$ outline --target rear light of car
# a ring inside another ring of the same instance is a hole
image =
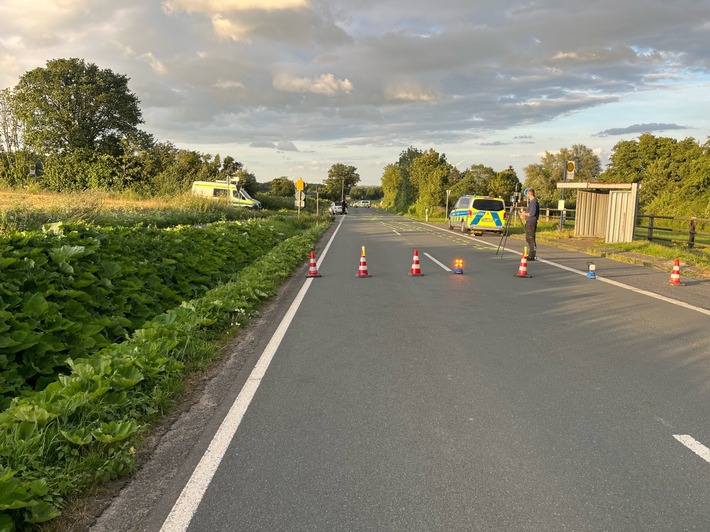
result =
[[[471,209],[469,209],[468,212],[468,217],[472,217],[473,215],[473,213]]]
[[[506,220],[507,218],[508,213],[504,211],[503,216],[503,220]]]

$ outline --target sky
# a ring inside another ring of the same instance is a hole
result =
[[[262,183],[281,176],[321,183],[334,163],[355,166],[363,185],[380,185],[383,168],[409,147],[440,152],[460,171],[479,163],[501,172],[511,165],[524,182],[524,167],[539,162],[542,154],[581,144],[595,151],[605,167],[617,142],[636,139],[642,133],[706,143],[710,134],[710,0],[521,0],[0,0],[0,89],[15,86],[24,73],[59,58],[78,58],[129,78],[128,88],[139,100],[144,122],[140,127],[158,141],[208,154],[231,155]]]

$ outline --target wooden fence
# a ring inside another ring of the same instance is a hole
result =
[[[648,215],[637,215],[637,221],[635,227],[634,238],[685,244],[690,248],[697,247],[710,247],[710,218],[664,216],[650,214]],[[558,209],[540,208],[540,219],[547,222],[554,221],[559,221],[561,211]],[[575,209],[564,209],[564,226],[574,226]]]

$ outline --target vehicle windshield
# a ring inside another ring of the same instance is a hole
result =
[[[497,211],[504,210],[504,204],[499,200],[492,199],[476,198],[473,203],[473,208],[477,210],[493,211]]]

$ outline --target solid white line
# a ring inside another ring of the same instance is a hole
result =
[[[399,236],[402,236],[399,232],[393,229],[392,231]]]
[[[710,316],[710,309],[702,308],[652,292],[638,288],[597,275],[596,280],[602,282],[665,302],[693,311]],[[538,258],[535,262],[540,262],[586,277],[587,273],[570,267],[547,260]],[[461,234],[461,236],[486,245],[492,248],[498,246],[489,242],[469,236]],[[417,222],[423,225],[444,231],[448,230],[422,222]],[[504,252],[506,250],[516,252],[506,247],[503,247]]]
[[[424,255],[441,267],[446,271],[451,272],[452,270],[432,256],[428,253],[425,252]]]
[[[703,459],[710,464],[710,449],[699,442],[689,435],[674,435],[674,438]]]
[[[239,394],[225,417],[202,458],[195,469],[161,528],[161,532],[183,531],[187,529],[233,438],[273,358],[314,278],[307,278],[253,369]],[[342,223],[342,219],[322,253],[319,264],[327,252]]]

